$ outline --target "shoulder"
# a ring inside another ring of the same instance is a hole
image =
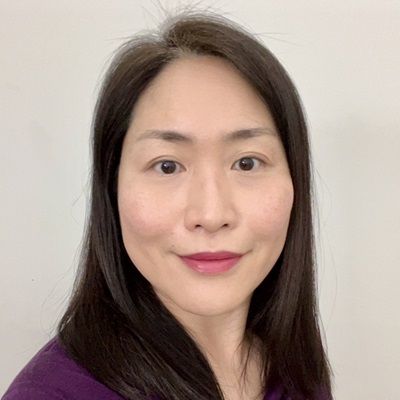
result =
[[[69,357],[62,347],[57,337],[54,337],[42,347],[24,367],[13,380],[2,398],[2,400],[78,400],[119,400],[123,399],[122,397],[98,381],[86,370]]]

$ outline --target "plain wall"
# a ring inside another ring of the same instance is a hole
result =
[[[309,124],[315,170],[319,216],[318,241],[318,277],[321,313],[329,355],[335,374],[335,397],[344,400],[399,400],[400,396],[398,377],[400,372],[399,269],[400,210],[400,131],[400,1],[317,0],[248,1],[200,1],[200,6],[209,5],[257,34],[281,61],[293,79],[303,100]],[[113,51],[129,36],[141,30],[155,27],[162,17],[154,1],[129,1],[71,0],[11,1],[1,0],[0,5],[0,113],[1,117],[0,154],[1,197],[0,202],[0,241],[2,258],[0,280],[0,393],[4,392],[18,372],[54,333],[56,324],[65,309],[75,273],[83,231],[88,190],[90,124],[98,88]],[[161,2],[169,8],[179,2]]]

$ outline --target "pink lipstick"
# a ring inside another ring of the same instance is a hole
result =
[[[235,266],[242,256],[242,254],[235,253],[224,251],[212,253],[213,252],[204,252],[181,256],[180,257],[184,262],[187,266],[196,271],[204,274],[211,275],[219,274],[227,271],[231,269]]]

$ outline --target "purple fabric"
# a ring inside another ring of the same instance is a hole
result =
[[[47,344],[42,347],[12,381],[2,400],[42,400],[46,399],[57,400],[80,400],[87,399],[110,400],[121,400],[122,397],[94,379],[89,373],[70,358],[66,354],[59,344],[55,336]]]
[[[18,374],[11,383],[5,394],[3,395],[2,400],[115,400],[124,400],[121,396],[98,381],[85,369],[80,366],[68,356],[58,342],[57,337],[54,337],[36,353],[33,357]],[[267,392],[264,400],[284,400],[281,390]]]

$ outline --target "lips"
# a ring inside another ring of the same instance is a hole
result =
[[[218,252],[202,252],[191,254],[180,256],[182,257],[191,259],[196,260],[208,261],[217,260],[221,260],[240,257],[243,254],[226,251],[220,251]]]
[[[227,252],[218,252],[214,253],[206,252],[192,254],[188,256],[180,256],[183,262],[190,268],[194,270],[203,274],[212,275],[220,274],[229,270],[233,268],[238,262],[241,259],[242,255],[237,253]]]

